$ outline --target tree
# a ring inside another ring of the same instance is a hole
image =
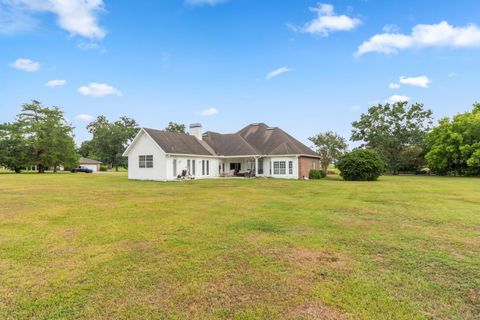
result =
[[[420,146],[409,146],[401,152],[400,157],[401,158],[399,170],[402,171],[414,172],[426,166],[426,162],[424,157],[425,155],[424,148]]]
[[[23,129],[17,121],[13,123],[8,123],[0,124],[0,166],[3,166],[18,173],[20,173],[22,169],[29,165],[29,158],[30,150]]]
[[[314,136],[309,138],[309,139],[314,145],[316,149],[316,152],[320,155],[322,168],[325,175],[327,174],[328,166],[333,162],[339,159],[339,157],[345,153],[347,149],[347,143],[345,139],[339,135],[331,131],[329,131],[324,133],[320,133]]]
[[[102,162],[110,164],[113,168],[114,166],[117,172],[119,166],[126,166],[126,160],[122,155],[128,144],[133,140],[139,129],[136,121],[123,115],[119,120],[112,123],[108,121],[105,116],[98,116],[96,120],[87,125],[87,129],[93,135],[91,142],[92,151]]]
[[[351,141],[363,141],[362,147],[375,149],[385,161],[388,170],[393,174],[397,174],[402,164],[402,153],[409,148],[423,145],[425,136],[431,127],[432,121],[432,111],[428,109],[426,111],[423,104],[417,103],[408,106],[406,101],[392,104],[380,104],[369,108],[367,114],[362,114],[360,120],[352,123],[353,127]]]
[[[91,158],[95,158],[95,156],[93,154],[93,145],[91,140],[87,140],[83,141],[77,151],[82,157]]]
[[[31,103],[23,104],[21,113],[17,117],[17,121],[22,130],[25,135],[25,144],[30,148],[29,159],[30,164],[36,164],[39,173],[43,173],[46,167],[53,167],[56,171],[56,167],[62,164],[65,166],[75,166],[78,159],[73,138],[73,127],[67,123],[64,117],[64,113],[57,107],[48,108],[42,106],[40,102],[33,100]]]
[[[164,129],[167,131],[171,132],[186,133],[186,127],[184,124],[180,124],[175,122],[169,122],[168,126]]]
[[[435,173],[443,175],[447,174],[470,175],[480,175],[480,103],[475,103],[471,112],[467,112],[454,116],[453,119],[445,118],[441,119],[438,124],[427,136],[426,140],[427,148],[427,152],[425,157],[428,164]]]
[[[351,181],[376,181],[380,175],[384,172],[384,162],[375,150],[369,149],[356,149],[351,152],[346,154],[341,157],[337,164],[337,168],[340,170],[340,174],[344,180]]]

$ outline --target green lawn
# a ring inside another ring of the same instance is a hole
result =
[[[383,177],[377,182],[362,183],[344,182],[335,178],[317,181],[251,180],[215,180],[168,183],[128,181],[125,173],[93,174],[0,174],[0,319],[67,319],[74,318],[97,319],[345,319],[480,319],[480,179],[428,177]]]

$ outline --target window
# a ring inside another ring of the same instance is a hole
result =
[[[246,164],[246,169],[249,170],[255,170],[255,160],[248,160]]]
[[[286,173],[286,162],[284,161],[280,161],[280,173],[281,175],[285,175]]]
[[[196,160],[192,160],[192,175],[195,176],[196,174]]]
[[[139,168],[153,168],[153,155],[140,155],[139,158]]]
[[[278,161],[274,161],[273,163],[274,173],[276,175],[280,174],[279,173],[279,163]]]
[[[177,175],[177,159],[173,159],[173,176],[176,177]]]
[[[274,175],[285,175],[286,173],[286,162],[284,161],[274,161],[273,164],[274,171]]]
[[[289,161],[289,174],[292,175],[293,173],[293,161]]]
[[[209,160],[206,160],[206,175],[209,175]]]
[[[190,175],[191,173],[191,160],[187,160],[187,174]]]
[[[258,159],[258,174],[263,174],[264,170],[263,165],[263,158],[259,158],[261,159]]]
[[[202,160],[202,175],[205,175],[205,160]]]

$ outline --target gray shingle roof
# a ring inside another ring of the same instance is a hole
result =
[[[246,141],[238,134],[222,134],[214,132],[206,132],[203,136],[204,141],[210,145],[217,155],[226,156],[256,155],[260,153]]]
[[[182,154],[201,155],[214,155],[213,150],[211,151],[208,150],[208,146],[206,146],[193,136],[187,134],[143,128],[166,153]]]
[[[297,140],[281,129],[277,127],[272,128],[263,123],[249,125],[237,132],[241,136],[252,146],[263,155],[294,155],[303,154],[307,155],[318,156],[315,152]]]
[[[83,157],[81,157],[79,161],[79,164],[102,164],[102,162],[96,160],[90,159]]]
[[[147,132],[166,153],[201,155],[235,156],[258,155],[307,155],[318,156],[315,152],[279,128],[271,128],[263,123],[258,124],[252,124],[233,134],[222,134],[214,132],[206,132],[203,136],[202,142],[190,135],[144,128]]]

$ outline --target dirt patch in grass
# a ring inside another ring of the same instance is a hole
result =
[[[316,270],[321,268],[328,267],[340,272],[348,271],[352,262],[351,258],[345,255],[338,253],[333,253],[325,250],[308,248],[298,247],[278,248],[280,247],[265,247],[261,249],[261,253],[276,260],[285,262],[292,267],[311,270]]]
[[[288,314],[287,319],[296,319],[327,320],[343,320],[348,318],[338,311],[330,307],[323,305],[319,303],[308,303],[298,307]]]
[[[63,235],[66,239],[73,239],[78,235],[79,231],[73,228],[69,228],[64,230]]]

